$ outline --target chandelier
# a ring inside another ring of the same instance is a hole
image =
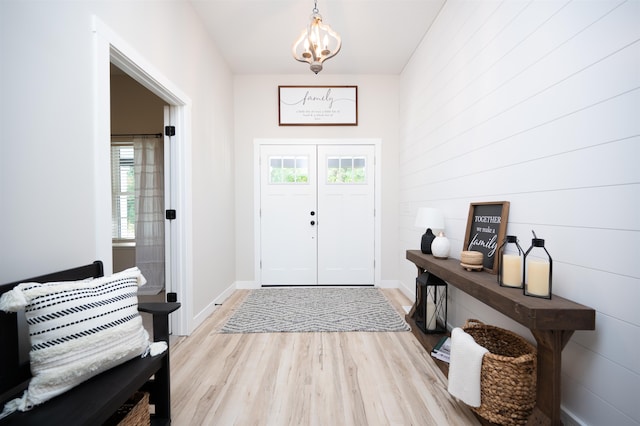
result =
[[[310,64],[310,69],[317,75],[323,68],[322,63],[326,60],[331,58],[339,52],[341,47],[341,37],[328,25],[323,23],[322,18],[317,7],[317,0],[314,0],[314,6],[308,27],[304,29],[299,37],[293,45],[292,50],[293,55],[296,60],[302,62],[306,62]]]

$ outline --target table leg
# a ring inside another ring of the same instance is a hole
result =
[[[561,425],[560,415],[561,393],[561,352],[573,334],[574,330],[531,330],[537,342],[537,392],[536,409],[543,413],[548,420],[545,424],[556,425]]]

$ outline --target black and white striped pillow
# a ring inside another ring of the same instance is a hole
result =
[[[137,288],[147,282],[136,267],[110,276],[84,281],[45,283],[22,283],[3,295],[0,301],[0,309],[7,311],[25,310],[31,342],[30,359],[33,377],[23,397],[13,401],[14,409],[26,410],[66,391],[93,376],[137,356],[144,355],[149,349],[149,338],[137,309]]]

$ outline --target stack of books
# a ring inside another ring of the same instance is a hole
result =
[[[451,338],[447,336],[443,336],[439,341],[432,350],[431,355],[435,358],[448,363],[450,362]]]

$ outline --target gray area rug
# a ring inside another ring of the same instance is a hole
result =
[[[378,288],[306,288],[268,288],[252,290],[240,307],[235,311],[220,332],[225,333],[309,332],[342,332],[353,331],[384,332],[407,331],[411,329]]]

